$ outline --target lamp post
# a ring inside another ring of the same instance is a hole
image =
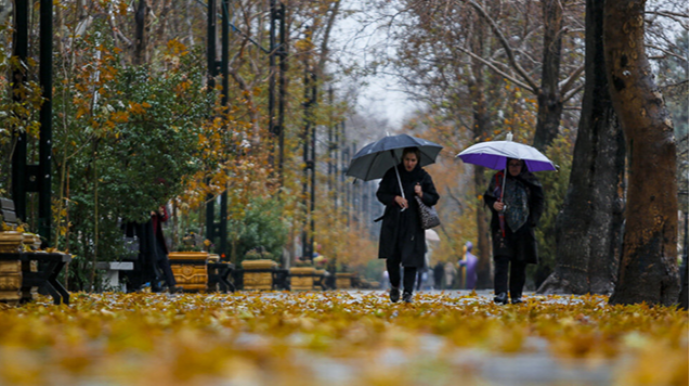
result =
[[[50,244],[51,222],[51,180],[52,142],[52,76],[53,0],[40,0],[39,53],[39,83],[41,87],[43,100],[39,114],[40,128],[39,151],[39,165],[27,165],[27,152],[28,138],[25,131],[21,132],[15,130],[14,137],[16,141],[16,145],[12,161],[12,195],[17,215],[22,221],[27,221],[26,194],[30,192],[38,192],[38,232],[44,239],[46,243]],[[20,90],[24,85],[27,77],[25,65],[28,59],[28,24],[29,2],[25,0],[15,1],[15,11],[14,54],[19,60],[20,66],[12,69],[13,90]],[[22,102],[21,92],[15,92],[13,97],[15,102]]]

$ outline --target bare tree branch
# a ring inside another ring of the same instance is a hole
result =
[[[466,49],[461,47],[457,48],[483,63],[488,67],[498,74],[504,77],[513,83],[514,83],[520,87],[525,89],[536,94],[538,92],[538,88],[536,89],[529,85],[524,83],[519,80],[496,67],[494,64]]]
[[[645,47],[654,49],[663,52],[664,54],[672,56],[678,59],[687,64],[689,62],[688,61],[687,57],[680,55],[668,50],[654,45],[648,44],[646,44]],[[666,56],[663,56],[659,57],[653,57],[656,59],[661,59],[665,57]]]
[[[510,64],[518,73],[529,86],[529,87],[535,94],[538,93],[539,87],[521,66],[515,61],[514,53],[507,40],[495,22],[486,12],[483,7],[482,7],[473,0],[460,0],[465,1],[475,8],[478,12],[490,25],[494,33],[505,50]]]
[[[321,51],[319,59],[318,68],[320,72],[323,72],[325,65],[326,60],[329,55],[329,50],[328,45],[330,37],[331,32],[335,23],[335,20],[338,15],[341,2],[342,1],[338,0],[333,3],[333,6],[327,22],[325,30],[323,39],[321,43]],[[320,77],[323,77],[323,74],[319,74]]]
[[[584,63],[577,68],[559,85],[561,95],[568,93],[573,86],[576,81],[580,76],[585,69]]]
[[[581,84],[568,93],[562,98],[562,102],[565,103],[578,93],[583,89],[584,89],[584,83]]]

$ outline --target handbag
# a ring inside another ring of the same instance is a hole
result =
[[[415,195],[415,198],[419,206],[419,211],[422,228],[426,230],[440,225],[440,219],[435,208],[434,207],[430,207],[423,203],[422,199],[419,196]]]

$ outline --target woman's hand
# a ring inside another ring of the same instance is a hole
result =
[[[505,206],[505,204],[499,201],[496,201],[493,205],[493,207],[496,211],[501,212],[504,210]]]
[[[420,184],[418,182],[415,186],[415,194],[417,194],[421,199],[423,196],[423,192]]]
[[[408,207],[408,203],[406,199],[400,196],[395,196],[395,202],[402,208],[406,208]]]

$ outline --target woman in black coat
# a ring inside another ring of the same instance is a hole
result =
[[[536,239],[534,230],[537,225],[543,211],[544,200],[542,186],[533,174],[527,170],[524,161],[516,159],[507,159],[508,172],[505,184],[505,193],[501,193],[504,175],[503,171],[496,173],[492,178],[488,189],[484,195],[485,202],[491,210],[492,214],[491,227],[495,268],[494,272],[495,304],[508,304],[508,288],[512,304],[520,303],[525,280],[525,270],[527,264],[536,264],[538,260]],[[508,286],[508,273],[510,269],[510,283]],[[503,220],[499,217],[503,213]],[[502,194],[504,200],[500,200]]]
[[[426,250],[425,234],[420,221],[419,206],[414,196],[418,196],[428,207],[436,204],[439,198],[432,180],[429,174],[419,166],[420,154],[418,148],[405,148],[403,152],[403,162],[397,166],[404,192],[404,199],[401,194],[400,187],[394,167],[387,171],[380,183],[377,193],[378,200],[386,206],[384,214],[379,243],[379,258],[386,259],[387,268],[391,284],[390,297],[392,302],[398,302],[400,295],[400,266],[404,266],[403,293],[403,301],[412,303],[412,297],[417,268],[423,267],[425,262],[424,257]]]

